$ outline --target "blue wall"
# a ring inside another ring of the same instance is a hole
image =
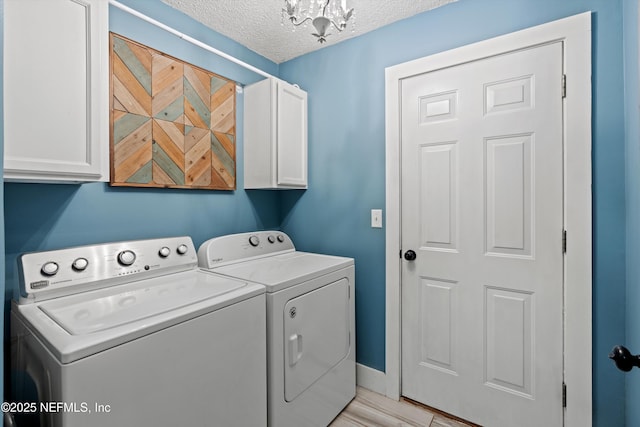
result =
[[[384,230],[370,228],[370,208],[383,208],[385,203],[384,148],[385,139],[384,114],[384,68],[403,62],[499,35],[591,10],[593,14],[593,89],[594,287],[594,341],[594,426],[624,426],[624,376],[615,369],[607,358],[610,347],[625,340],[625,180],[623,100],[622,0],[461,0],[456,3],[399,22],[364,35],[295,59],[280,65],[280,75],[283,79],[296,82],[309,93],[309,189],[302,194],[287,193],[282,196],[283,230],[292,236],[299,249],[348,255],[356,257],[357,297],[357,357],[359,362],[379,370],[385,370],[385,334]]]
[[[16,284],[15,261],[17,254],[27,251],[37,251],[100,242],[180,235],[191,235],[196,246],[215,235],[279,227],[279,194],[274,192],[244,192],[243,188],[242,139],[243,123],[242,119],[243,97],[238,95],[237,114],[237,192],[219,192],[196,190],[182,190],[113,188],[104,183],[66,185],[5,183],[6,276],[8,298]],[[114,7],[110,7],[110,30],[177,57],[245,84],[262,79],[253,73],[191,45]],[[147,1],[124,0],[124,3],[193,37],[217,47],[270,73],[277,73],[278,66],[235,42],[212,31],[157,0]]]
[[[627,271],[626,284],[627,288],[626,297],[626,344],[632,352],[640,352],[640,285],[640,210],[640,112],[638,54],[638,0],[623,0],[624,33],[625,113],[626,169],[626,245]],[[626,418],[628,427],[640,425],[640,372],[635,370],[627,374]]]

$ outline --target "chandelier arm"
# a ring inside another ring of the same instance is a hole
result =
[[[340,32],[347,28],[345,27],[346,28],[341,28],[341,26],[337,24],[336,23],[334,20],[330,20],[330,21],[334,28]]]
[[[303,24],[308,21],[310,21],[313,19],[310,17],[308,17],[303,20],[299,22],[290,20],[291,24],[297,27]]]
[[[326,16],[326,10],[330,2],[330,0],[327,0],[323,7],[322,12],[322,16]]]

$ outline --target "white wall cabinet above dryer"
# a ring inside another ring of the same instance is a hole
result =
[[[60,182],[109,181],[109,123],[108,4],[108,0],[4,0],[4,176],[6,180],[25,181]]]
[[[266,79],[245,88],[244,105],[244,187],[248,189],[307,189],[307,93],[302,90],[283,81],[275,79]]]

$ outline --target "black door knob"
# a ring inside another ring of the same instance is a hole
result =
[[[617,368],[625,372],[629,372],[634,366],[640,367],[640,355],[632,355],[628,349],[623,346],[615,346],[609,356],[616,364]]]
[[[417,255],[416,254],[413,250],[407,250],[404,255],[405,260],[410,261],[411,261],[415,260]]]

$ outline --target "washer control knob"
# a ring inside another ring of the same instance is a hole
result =
[[[253,235],[249,237],[249,244],[250,242],[251,246],[256,247],[259,245],[260,241],[258,237],[259,236]]]
[[[167,258],[170,254],[170,249],[166,246],[159,249],[158,255],[162,258]]]
[[[89,263],[87,259],[85,258],[80,257],[80,258],[75,259],[72,264],[72,269],[75,271],[79,272],[84,271],[87,267]]]
[[[55,262],[47,262],[42,266],[41,271],[41,273],[46,276],[53,276],[57,273],[59,269],[59,265]]]
[[[275,242],[275,239],[273,235],[269,235],[268,238],[268,242],[272,244]]]
[[[129,266],[133,264],[135,262],[136,256],[134,252],[130,250],[124,250],[118,254],[117,259],[120,264],[124,266]]]
[[[285,240],[284,236],[281,234],[280,233],[277,237],[278,242],[283,243]]]
[[[183,244],[182,244],[178,246],[176,250],[179,255],[183,255],[187,253],[188,249],[187,245]]]

